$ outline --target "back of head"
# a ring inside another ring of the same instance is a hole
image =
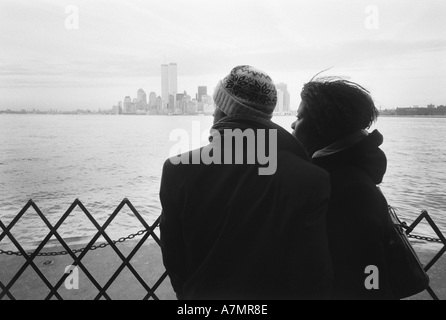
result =
[[[335,140],[359,130],[369,128],[378,116],[378,112],[368,91],[356,83],[341,78],[323,77],[312,80],[304,85],[301,95],[303,106],[303,114],[302,116],[311,120],[321,138],[327,141]]]
[[[247,115],[254,116],[266,119],[271,119],[277,102],[277,92],[274,83],[269,75],[262,71],[251,66],[244,65],[235,67],[231,70],[230,74],[218,83],[214,93],[214,101],[218,109],[227,115]]]

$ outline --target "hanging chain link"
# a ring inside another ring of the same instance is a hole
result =
[[[117,240],[112,240],[113,244],[126,242],[126,240],[130,240],[136,237],[136,236],[140,236],[147,232],[147,230],[141,230],[136,233],[128,235],[127,237],[122,237]],[[442,243],[441,239],[424,236],[418,235],[409,234],[408,237],[426,241],[433,242]],[[69,252],[65,251],[53,252],[48,252],[38,253],[37,256],[52,256],[67,255]],[[0,254],[22,256],[22,252],[7,250],[9,251],[5,251],[0,248]],[[102,243],[98,245],[93,245],[89,250],[95,251],[93,250],[104,248],[110,245],[110,243]],[[75,254],[85,251],[84,250],[87,248],[83,248],[71,250]],[[32,254],[32,252],[27,252],[28,256]]]
[[[437,238],[428,237],[426,236],[416,235],[408,234],[410,235],[406,235],[410,238],[414,238],[420,240],[428,241],[430,242],[434,242],[443,243],[441,239]]]
[[[112,240],[113,244],[120,243],[122,243],[128,240],[135,238],[136,236],[140,236],[147,232],[147,230],[141,230],[136,233],[132,234],[131,234],[126,237],[122,237],[117,240]],[[69,253],[68,252],[64,250],[65,251],[53,252],[48,252],[38,253],[37,256],[53,256],[66,255]],[[12,250],[5,251],[1,249],[0,250],[0,254],[22,256],[22,253],[17,251],[10,251]],[[95,250],[100,248],[104,248],[110,245],[110,243],[106,242],[108,243],[102,243],[98,245],[92,245],[90,249],[88,250]],[[75,254],[85,251],[86,247],[78,249],[71,250]],[[27,252],[28,256],[32,254],[32,252]]]

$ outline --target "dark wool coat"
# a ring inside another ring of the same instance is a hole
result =
[[[385,154],[379,147],[383,141],[382,135],[376,130],[367,136],[362,132],[355,133],[356,138],[345,140],[336,146],[320,151],[313,156],[313,163],[325,169],[330,173],[332,194],[327,215],[327,223],[330,251],[333,259],[334,279],[334,299],[393,299],[389,283],[386,259],[386,252],[389,241],[389,229],[390,225],[387,201],[376,185],[381,183],[386,170],[387,162]],[[371,265],[376,266],[378,270],[379,288],[370,290],[366,288],[365,283],[371,272],[365,272],[366,267]]]
[[[173,287],[179,299],[282,299],[305,298],[311,299],[326,298],[331,288],[332,272],[326,233],[325,213],[329,198],[329,178],[326,172],[312,164],[303,148],[291,134],[269,121],[251,120],[235,117],[226,117],[213,126],[223,134],[223,129],[277,129],[277,169],[273,175],[258,175],[259,164],[173,164],[169,159],[164,163],[160,192],[162,211],[160,229],[163,259]],[[189,160],[201,152],[202,148],[188,153]],[[218,149],[218,145],[214,140],[209,144]]]

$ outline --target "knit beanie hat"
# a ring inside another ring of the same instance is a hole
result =
[[[233,68],[229,75],[218,83],[214,93],[214,101],[218,109],[228,115],[233,115],[246,114],[268,119],[271,119],[277,102],[277,92],[274,84],[271,78],[266,73],[251,66],[244,65]]]

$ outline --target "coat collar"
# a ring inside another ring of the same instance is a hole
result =
[[[365,130],[360,130],[338,140],[326,147],[322,149],[315,152],[312,157],[313,159],[316,158],[324,157],[332,155],[348,148],[356,144],[366,138],[370,134]]]

